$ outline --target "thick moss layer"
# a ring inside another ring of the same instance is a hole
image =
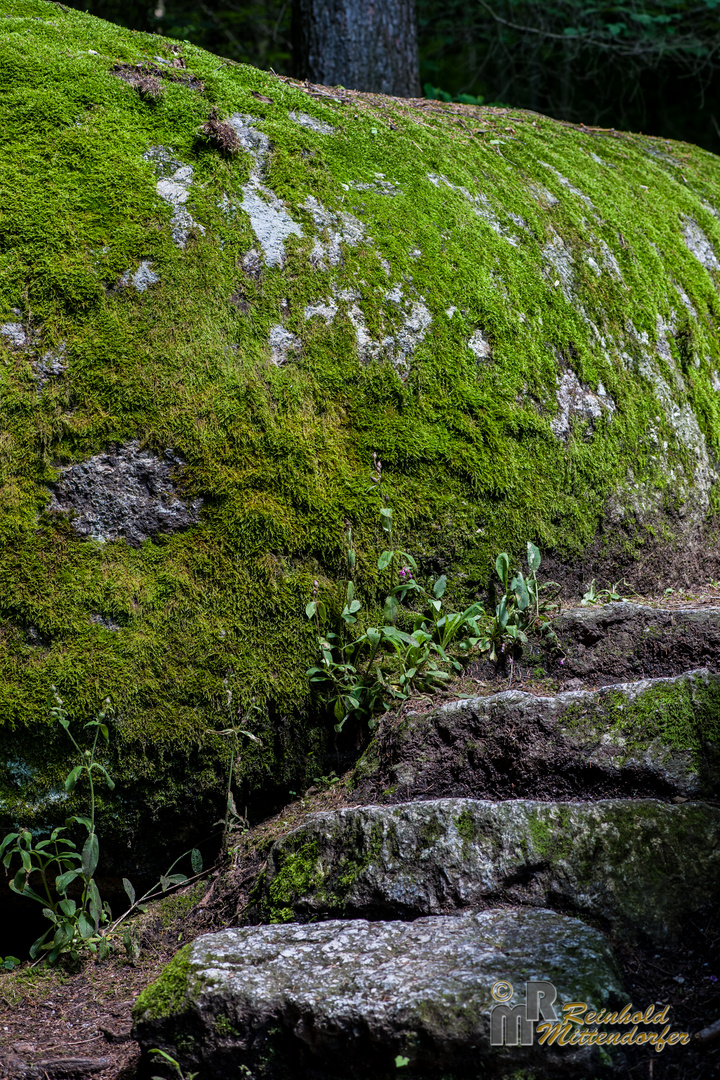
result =
[[[720,442],[718,306],[720,173],[715,157],[688,145],[571,127],[531,114],[407,102],[336,92],[318,96],[266,73],[230,64],[187,44],[128,32],[56,4],[19,0],[0,4],[0,172],[4,196],[0,227],[0,712],[3,728],[0,791],[5,818],[46,818],[48,794],[61,804],[67,745],[46,728],[49,686],[56,684],[77,719],[93,713],[106,693],[117,702],[112,767],[121,784],[103,813],[142,832],[143,822],[180,806],[184,820],[210,818],[229,751],[222,735],[238,705],[263,744],[245,743],[238,769],[252,811],[254,791],[295,778],[324,740],[301,713],[315,640],[303,612],[314,580],[331,581],[343,570],[345,522],[353,524],[360,584],[371,594],[376,585],[379,495],[367,493],[373,451],[383,460],[383,488],[395,511],[398,537],[420,556],[423,571],[448,571],[451,596],[484,582],[498,549],[520,549],[527,538],[569,560],[597,537],[641,551],[643,544],[686,542],[716,508],[715,456]],[[129,543],[121,533],[103,538],[85,521],[62,511],[63,468],[132,444],[173,465],[175,492],[189,505],[184,528]],[[242,149],[226,156],[198,132],[213,106],[235,122]],[[149,98],[132,85],[132,65],[154,69],[163,93]]]

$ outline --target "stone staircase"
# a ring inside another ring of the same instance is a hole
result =
[[[720,1017],[720,996],[711,997],[720,889],[720,608],[662,608],[620,603],[568,612],[556,621],[562,651],[545,660],[560,690],[513,689],[491,692],[385,720],[354,772],[355,793],[365,804],[316,813],[274,843],[252,893],[253,924],[201,937],[178,954],[159,981],[143,992],[135,1008],[136,1033],[144,1049],[161,1048],[205,1080],[243,1076],[275,1080],[384,1080],[530,1080],[534,1078],[673,1077],[700,1080],[720,1073],[720,1039],[690,1037]],[[669,1009],[665,990],[636,998],[628,958],[683,956],[699,926],[706,926],[706,990],[702,1022],[684,1027]],[[564,1004],[584,1003],[587,1024],[561,1023]],[[532,983],[542,983],[549,1005],[534,1015],[531,1001]]]

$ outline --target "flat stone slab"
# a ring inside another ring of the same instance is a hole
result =
[[[261,884],[259,907],[264,920],[338,914],[371,917],[411,917],[508,902],[559,908],[605,926],[626,940],[679,938],[687,918],[715,904],[720,893],[720,808],[698,803],[670,805],[654,800],[609,800],[592,803],[555,803],[514,800],[502,802],[446,799],[383,806],[365,806],[317,814],[273,845]]]
[[[596,690],[572,690],[545,697],[514,690],[448,703],[429,713],[407,715],[399,722],[384,724],[356,769],[357,783],[404,798],[412,796],[463,796],[511,798],[521,796],[651,796],[712,797],[720,793],[720,674],[702,668],[678,676],[615,684]]]
[[[532,1069],[532,1075],[586,1079],[608,1074],[608,1056],[601,1058],[597,1048],[526,1046],[490,1047],[491,989],[499,979],[512,983],[516,1004],[524,1001],[526,979],[550,980],[558,990],[558,1016],[563,1002],[586,1001],[596,1007],[623,1007],[627,1002],[609,945],[600,933],[576,920],[544,910],[483,912],[463,917],[429,917],[410,922],[333,921],[311,925],[286,924],[233,929],[201,937],[175,957],[158,981],[142,993],[134,1008],[135,1032],[145,1052],[157,1047],[174,1056],[185,1073],[198,1070],[204,1080],[235,1080],[246,1066],[254,1077],[373,1080],[397,1076],[396,1056],[406,1057],[411,1077],[507,1078],[517,1069]]]
[[[554,620],[553,625],[562,645],[564,657],[562,675],[604,681],[628,680],[646,676],[675,675],[694,668],[707,667],[717,670],[720,665],[720,607],[657,608],[625,601],[568,610]],[[556,659],[555,669],[559,674],[561,667]]]

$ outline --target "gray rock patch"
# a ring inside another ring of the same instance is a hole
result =
[[[22,323],[18,322],[8,322],[0,325],[0,333],[8,345],[16,349],[23,349],[28,343],[28,335]]]
[[[683,220],[683,238],[688,249],[694,256],[706,269],[715,270],[720,270],[720,265],[711,242],[695,220],[686,216]]]
[[[135,1011],[136,1033],[144,1050],[160,1048],[177,1060],[184,1072],[197,1070],[204,1077],[236,1076],[242,1067],[253,1073],[269,1052],[279,1075],[372,1080],[395,1073],[395,1057],[408,1057],[413,1076],[452,1076],[460,1080],[500,1080],[521,1067],[559,1078],[602,1076],[611,1061],[592,1048],[507,1047],[501,1051],[490,1047],[489,1022],[493,986],[499,979],[508,980],[522,1002],[527,979],[552,980],[558,990],[558,1016],[564,1002],[585,1000],[595,1008],[624,1005],[627,1001],[609,946],[600,933],[574,919],[542,910],[484,912],[465,917],[423,918],[411,923],[327,922],[303,927],[296,924],[238,928],[200,937],[189,947],[185,995],[173,982],[171,1014],[155,1018],[154,993],[162,1011],[163,977],[145,993]]]
[[[299,125],[309,129],[320,134],[334,134],[335,130],[334,126],[319,120],[303,112],[290,111],[289,118]]]
[[[198,521],[202,500],[183,501],[175,492],[172,474],[182,463],[168,451],[165,461],[140,448],[139,442],[133,440],[125,446],[93,457],[84,462],[61,468],[61,478],[54,485],[48,511],[73,515],[73,526],[78,535],[102,542],[123,538],[133,546],[138,546],[145,540],[159,534],[172,532],[189,527]]]
[[[298,354],[301,348],[300,339],[280,324],[275,324],[270,328],[269,341],[272,362],[278,366],[282,366],[293,356]]]
[[[205,228],[195,221],[185,206],[189,196],[194,173],[192,166],[180,163],[165,146],[155,146],[145,152],[143,156],[160,175],[156,185],[157,194],[172,208],[171,233],[173,240],[179,247],[184,248],[193,229],[204,234]]]
[[[576,419],[589,422],[591,430],[596,421],[605,415],[611,418],[615,411],[615,405],[606,393],[603,385],[599,384],[597,394],[582,385],[573,371],[566,370],[558,376],[556,393],[558,408],[558,415],[550,421],[551,430],[560,440],[567,441],[571,432],[571,420]]]
[[[145,292],[150,286],[159,282],[160,278],[152,269],[152,261],[148,260],[143,260],[136,271],[133,274],[129,269],[124,272],[118,283],[119,287],[126,288],[131,285],[139,292]]]
[[[395,788],[401,797],[471,795],[511,798],[532,794],[539,784],[558,797],[623,794],[629,790],[639,795],[717,796],[720,785],[720,740],[714,725],[720,698],[720,674],[701,669],[672,677],[618,682],[598,690],[567,690],[548,698],[513,690],[451,703],[425,714],[409,714],[391,731],[380,762],[373,742],[356,767],[356,781],[362,785],[377,776],[382,789]],[[603,652],[601,632],[596,630],[601,613],[589,611],[587,622],[563,616],[555,626],[567,655],[563,671],[575,677],[592,673],[601,682],[603,670],[643,668],[656,647],[665,660],[673,645],[672,627],[650,622],[645,636],[640,623],[638,645],[649,651],[632,657],[621,623]],[[713,649],[718,626],[697,624],[676,628],[677,665],[685,668],[694,630],[697,647]],[[668,715],[673,718],[669,733],[666,727]],[[577,632],[577,645],[568,639]],[[594,639],[597,650],[587,646]]]

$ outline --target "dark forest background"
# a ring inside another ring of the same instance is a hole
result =
[[[621,0],[615,3],[552,0],[416,0],[421,82],[427,96],[474,102],[499,103],[536,110],[561,119],[688,140],[720,153],[720,0]],[[290,0],[151,0],[81,0],[72,5],[122,25],[191,41],[228,58],[294,76]]]

